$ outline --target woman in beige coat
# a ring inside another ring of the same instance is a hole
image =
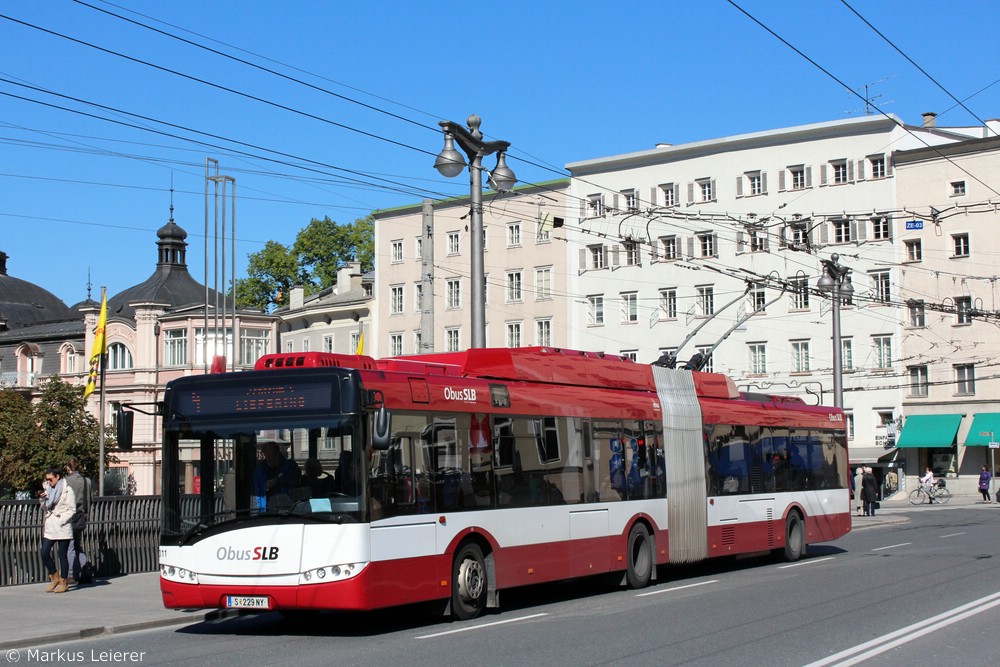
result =
[[[45,481],[40,497],[44,512],[44,526],[40,552],[51,583],[45,592],[63,593],[68,589],[68,549],[72,534],[71,520],[76,510],[76,500],[72,489],[63,478],[62,471],[54,466],[46,472]],[[59,573],[56,572],[56,565],[52,555],[53,546],[58,550],[59,564]]]

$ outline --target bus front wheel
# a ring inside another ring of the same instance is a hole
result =
[[[486,607],[488,582],[485,561],[482,550],[476,543],[467,543],[460,548],[455,557],[453,565],[452,584],[452,615],[461,620],[468,620],[478,617]]]
[[[786,521],[785,544],[783,553],[785,561],[790,562],[798,561],[806,552],[805,526],[801,515],[795,511],[790,512]]]
[[[626,578],[629,588],[638,589],[646,587],[651,580],[653,564],[650,535],[645,525],[637,522],[630,531],[627,543],[628,561]]]

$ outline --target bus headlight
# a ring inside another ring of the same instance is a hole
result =
[[[161,577],[169,581],[188,584],[198,584],[198,575],[193,571],[182,568],[176,568],[175,566],[161,565],[160,568]]]
[[[345,580],[357,575],[360,571],[364,569],[364,564],[350,563],[322,567],[309,570],[300,574],[300,584],[337,582]]]

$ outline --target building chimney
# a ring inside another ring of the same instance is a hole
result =
[[[289,307],[291,310],[302,308],[304,300],[304,287],[297,285],[290,289]]]
[[[936,112],[924,112],[922,115],[923,122],[922,126],[925,128],[936,128]]]
[[[361,284],[360,279],[360,263],[354,262],[346,264],[338,270],[336,288],[336,294],[343,294],[351,290],[360,289]]]

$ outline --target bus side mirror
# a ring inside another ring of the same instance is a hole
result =
[[[372,445],[375,450],[384,450],[388,449],[391,443],[391,414],[383,405],[376,410],[374,418],[374,427],[372,437]]]
[[[123,451],[131,451],[133,444],[133,434],[134,412],[123,408],[119,407],[116,414],[116,436],[118,448]]]

